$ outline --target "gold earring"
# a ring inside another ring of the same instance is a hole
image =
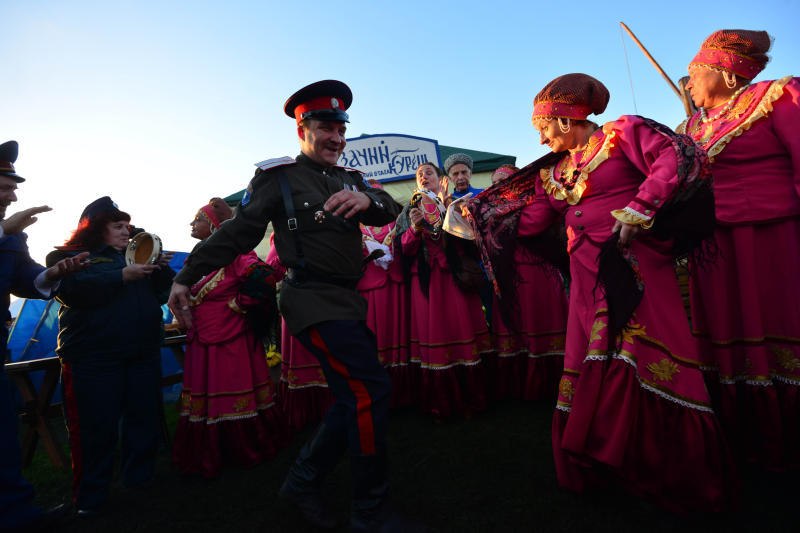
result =
[[[571,123],[569,118],[563,119],[561,118],[563,117],[558,117],[557,119],[560,131],[565,134],[568,133],[571,129]],[[566,123],[563,122],[563,120],[566,120]]]
[[[737,80],[735,75],[727,71],[723,71],[722,74],[727,88],[731,89],[735,88],[737,84]]]

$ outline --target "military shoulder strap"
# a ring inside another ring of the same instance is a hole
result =
[[[276,171],[280,187],[286,214],[288,228],[295,244],[296,254],[299,268],[304,269],[306,266],[301,240],[300,232],[297,231],[298,227],[293,198],[287,176],[282,168],[278,167]]]

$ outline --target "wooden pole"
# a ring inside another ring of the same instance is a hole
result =
[[[649,52],[625,23],[620,21],[621,25],[639,47],[645,55],[666,81],[683,103],[687,116],[691,116],[689,111],[690,107],[686,99],[684,92],[679,89]]]

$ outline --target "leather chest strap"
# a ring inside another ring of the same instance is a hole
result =
[[[300,234],[297,230],[298,226],[291,190],[287,177],[283,169],[279,167],[276,171],[280,187],[286,215],[287,219],[287,225],[294,242],[295,246],[298,265],[301,269],[306,267],[306,263],[303,251]]]

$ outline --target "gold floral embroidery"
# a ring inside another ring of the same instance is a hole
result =
[[[256,393],[257,402],[260,404],[265,402],[270,399],[271,395],[271,391],[269,387],[265,387],[258,390]]]
[[[225,277],[224,267],[218,270],[198,291],[196,295],[189,297],[190,302],[190,306],[195,306],[199,305],[207,294],[216,288],[216,287]]]
[[[739,118],[750,107],[754,108],[750,115],[745,118],[728,132],[714,140],[713,124],[706,124],[705,132],[700,137],[699,132],[703,124],[698,115],[686,120],[677,127],[676,133],[688,133],[706,149],[711,163],[731,140],[751,128],[755,122],[771,113],[773,109],[773,103],[783,95],[785,85],[792,80],[792,76],[787,76],[779,80],[773,81],[762,98],[752,107],[752,100],[753,96],[750,92],[746,92],[741,96],[734,107],[727,115],[731,114],[734,109],[737,113],[735,118]],[[746,98],[749,100],[747,108],[738,104]]]
[[[679,368],[677,364],[663,357],[658,363],[649,363],[646,367],[654,376],[655,379],[662,381],[668,382],[672,381],[673,375],[680,372]]]
[[[726,113],[725,118],[732,119],[736,120],[747,110],[751,103],[753,99],[753,93],[745,93],[738,98],[736,104]]]
[[[246,409],[250,406],[250,398],[248,397],[243,397],[245,398],[241,398],[234,403],[233,408],[236,412],[242,411]]]
[[[196,414],[201,413],[205,413],[206,409],[206,404],[205,399],[201,398],[196,398],[191,400],[191,413]]]
[[[550,348],[553,350],[557,350],[564,349],[565,345],[565,337],[556,337],[551,341]]]
[[[547,194],[551,195],[558,200],[564,200],[570,205],[576,205],[580,200],[587,187],[586,181],[592,171],[602,163],[608,159],[610,152],[614,145],[614,140],[616,133],[613,127],[613,123],[608,123],[603,126],[604,141],[600,148],[592,158],[583,167],[580,171],[580,175],[572,189],[570,190],[565,189],[556,179],[554,173],[555,166],[546,167],[540,170],[540,178]]]
[[[296,373],[292,370],[288,370],[287,373],[287,379],[290,384],[296,384],[297,382],[297,378]]]
[[[790,349],[773,346],[769,349],[777,358],[778,364],[787,371],[794,371],[800,368],[800,359],[794,356],[793,351]]]
[[[563,376],[560,381],[559,386],[559,394],[565,398],[571,400],[575,393],[575,389],[573,385],[571,380],[565,376]]]
[[[601,318],[597,318],[593,324],[590,336],[590,343],[596,341],[603,339],[600,333],[607,325]]]
[[[637,323],[631,323],[628,327],[624,329],[620,335],[624,343],[633,344],[635,336],[642,336],[646,334],[646,327],[641,325]]]

